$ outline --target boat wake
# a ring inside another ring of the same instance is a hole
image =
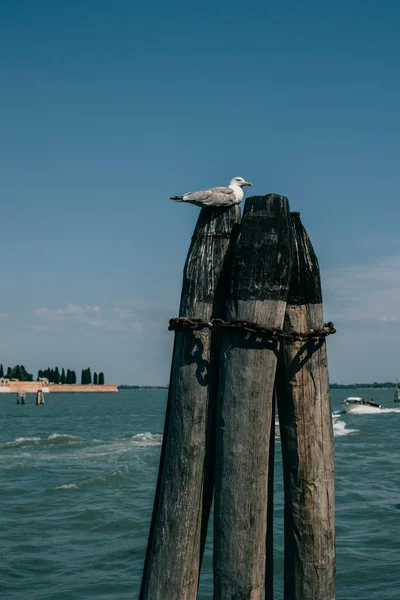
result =
[[[351,412],[347,412],[344,408],[341,412],[350,415],[372,415],[390,414],[395,413],[400,414],[400,408],[382,408],[377,410],[375,407],[368,407],[367,404],[359,407],[355,406],[351,406]]]
[[[339,420],[339,417],[343,414],[342,411],[336,411],[332,413],[332,420],[334,437],[340,437],[352,434],[359,433],[359,430],[355,429],[348,429],[344,421]],[[280,438],[279,425],[278,419],[275,423],[275,433],[276,437]]]
[[[332,418],[334,437],[341,437],[353,434],[359,433],[359,430],[355,429],[348,428],[345,422],[339,419],[342,413],[341,411],[336,411],[332,414]]]

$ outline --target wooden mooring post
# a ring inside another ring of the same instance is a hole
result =
[[[333,434],[325,337],[320,338],[283,344],[278,363],[277,386],[278,406],[283,463],[285,504],[284,515],[285,560],[284,571],[284,600],[335,600],[335,542],[334,519],[334,457]],[[320,330],[323,326],[322,295],[318,262],[307,234],[301,223],[299,213],[292,213],[293,231],[293,266],[285,319],[285,329],[301,331]]]
[[[155,501],[140,595],[140,600],[195,600],[197,596],[199,575],[213,493],[215,453],[215,412],[218,372],[220,334],[206,329],[191,331],[176,331],[175,338],[167,410]],[[186,261],[179,316],[207,320],[224,317],[227,292],[229,288],[229,262],[232,234],[240,219],[240,210],[237,205],[227,208],[206,208],[201,211]]]
[[[221,356],[219,390],[217,412],[217,438],[214,531],[214,600],[263,600],[265,596],[266,547],[272,547],[266,543],[268,495],[268,471],[275,374],[280,342],[233,329],[224,334]],[[288,200],[282,196],[272,194],[267,196],[249,198],[246,202],[238,242],[234,251],[231,290],[226,313],[227,321],[245,319],[267,328],[282,328],[290,279],[291,259],[291,225]]]
[[[319,266],[310,241],[297,213],[290,214],[287,197],[271,194],[247,199],[241,224],[239,207],[202,209],[197,223],[185,265],[179,319],[171,320],[171,327],[176,330],[162,449],[151,525],[139,600],[195,600],[211,505],[214,491],[214,600],[273,600],[273,515],[274,411],[276,394],[279,416],[284,478],[284,531],[285,553],[284,600],[335,600],[334,453],[325,336],[335,331],[333,326],[324,327]]]

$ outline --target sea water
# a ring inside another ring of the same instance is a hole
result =
[[[17,405],[13,395],[0,395],[0,596],[2,600],[27,598],[31,600],[134,600],[138,597],[151,515],[161,445],[167,390],[125,390],[115,394],[46,395],[44,406],[36,406],[34,396],[28,395],[26,405]],[[379,413],[360,415],[342,414],[340,402],[348,395],[345,390],[332,390],[333,425],[335,436],[336,475],[337,595],[338,600],[398,600],[400,596],[400,409],[393,401],[393,390],[373,391],[373,398],[388,408]],[[283,598],[283,503],[280,443],[277,437],[275,487],[275,599]],[[203,564],[199,600],[212,599],[212,539],[209,535]],[[370,390],[352,390],[350,394],[371,397]]]

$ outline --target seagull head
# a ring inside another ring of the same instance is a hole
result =
[[[240,187],[241,188],[245,186],[252,186],[252,183],[247,181],[241,177],[234,177],[230,182],[229,187],[234,186]]]

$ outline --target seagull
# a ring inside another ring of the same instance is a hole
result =
[[[220,207],[238,204],[242,201],[244,193],[242,188],[245,186],[251,186],[253,183],[248,182],[241,177],[235,177],[230,182],[228,187],[215,187],[195,192],[190,192],[180,196],[176,196],[169,198],[178,202],[186,202],[194,204],[201,207]]]

